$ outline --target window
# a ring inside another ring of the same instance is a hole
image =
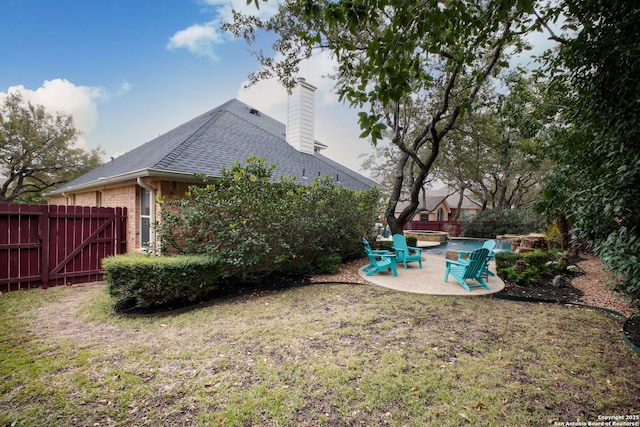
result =
[[[151,214],[150,191],[141,187],[140,192],[140,248],[148,248],[150,245],[151,218]]]
[[[440,207],[437,212],[437,221],[444,221],[445,213],[443,208],[441,207]]]
[[[429,216],[428,212],[421,212],[420,215],[420,220],[423,221],[427,221],[429,220]]]

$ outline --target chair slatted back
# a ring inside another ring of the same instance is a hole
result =
[[[478,277],[482,274],[486,261],[489,251],[487,248],[482,248],[476,250],[471,253],[468,260],[468,264],[464,272],[463,279],[474,279]]]

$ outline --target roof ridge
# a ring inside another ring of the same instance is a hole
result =
[[[207,129],[213,125],[223,111],[225,111],[224,107],[229,103],[227,102],[219,107],[204,114],[210,114],[210,117],[197,129],[182,142],[159,161],[154,164],[151,168],[166,168],[190,147]]]

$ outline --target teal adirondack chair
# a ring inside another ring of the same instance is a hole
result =
[[[483,243],[482,248],[488,249],[489,251],[483,271],[483,274],[486,275],[488,281],[488,276],[495,276],[495,274],[489,270],[489,262],[493,260],[495,256],[494,250],[496,246],[496,240],[488,240]],[[458,258],[459,261],[466,259],[470,254],[470,252],[460,252]]]
[[[421,269],[422,267],[422,249],[408,246],[405,239],[404,235],[400,234],[394,234],[393,237],[393,243],[392,247],[396,255],[396,262],[400,263],[401,261],[403,264],[405,269],[407,269],[407,264],[410,262],[418,262]]]
[[[483,288],[489,290],[491,289],[489,287],[482,277],[484,269],[489,252],[485,247],[472,252],[471,252],[467,260],[461,260],[455,261],[446,259],[446,270],[444,279],[444,283],[448,281],[448,276],[451,274],[458,283],[469,292],[473,288]],[[475,280],[479,284],[471,284],[467,283],[467,280]]]
[[[392,271],[393,275],[397,277],[397,272],[395,259],[395,255],[391,253],[376,253],[370,250],[367,250],[365,246],[365,251],[369,259],[370,263],[369,265],[363,268],[363,270],[366,274],[366,276],[370,276],[381,271],[388,270]]]

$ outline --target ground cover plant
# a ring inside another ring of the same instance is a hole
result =
[[[476,298],[437,297],[404,293],[366,285],[320,284],[229,294],[192,310],[163,316],[125,317],[115,315],[104,282],[84,285],[8,293],[0,298],[0,425],[225,425],[230,426],[347,425],[544,425],[558,421],[597,420],[598,415],[634,413],[640,406],[640,373],[637,369],[637,356],[621,339],[620,320],[602,312],[566,306]]]

